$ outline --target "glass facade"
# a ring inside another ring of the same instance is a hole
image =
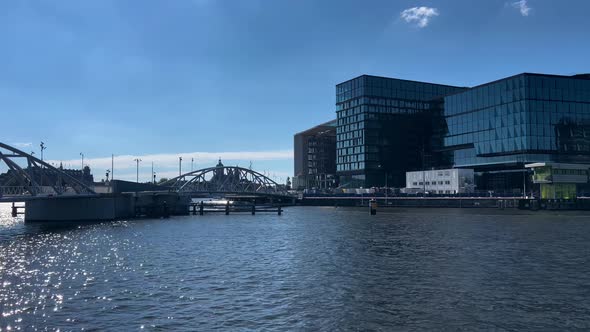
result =
[[[405,172],[424,167],[425,150],[429,150],[432,134],[432,118],[430,114],[434,105],[429,101],[436,97],[462,91],[466,88],[364,75],[336,86],[337,137],[337,171],[340,176],[340,185],[346,187],[403,186],[405,182]]]
[[[472,168],[478,173],[478,189],[486,190],[497,188],[507,190],[528,187],[524,164],[539,162],[590,164],[590,74],[565,76],[524,73],[472,88],[466,88],[364,75],[336,85],[336,169],[340,179],[340,185],[346,187],[405,186],[405,172],[427,168]]]
[[[590,77],[586,75],[570,76],[562,76],[525,73],[472,88],[466,91],[444,97],[437,107],[444,116],[444,127],[439,132],[444,133],[443,144],[450,164],[445,166],[472,168],[481,173],[478,189],[503,190],[522,187],[524,164],[538,162],[590,163]]]
[[[554,161],[555,162],[590,163],[590,79],[572,77],[532,74],[523,74],[476,87],[464,92],[444,97],[444,114],[446,125],[446,134],[444,138],[444,146],[452,150],[453,167],[490,168],[501,168],[507,165],[520,165],[524,163]]]

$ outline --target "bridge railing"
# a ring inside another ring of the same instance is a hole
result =
[[[26,187],[22,186],[0,186],[0,196],[17,196],[24,195],[28,194],[28,190]]]
[[[0,197],[17,196],[21,196],[30,195],[29,189],[25,186],[0,186]],[[44,196],[57,195],[55,188],[51,186],[39,186],[32,189],[36,191],[35,194],[37,196]],[[64,187],[56,187],[59,191],[65,194],[75,194],[75,191],[70,188]]]

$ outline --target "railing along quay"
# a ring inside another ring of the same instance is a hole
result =
[[[282,206],[274,206],[270,205],[264,206],[257,206],[254,204],[247,205],[245,204],[230,204],[229,200],[226,204],[214,203],[206,203],[203,201],[199,202],[194,202],[189,204],[189,210],[192,215],[203,215],[206,213],[223,213],[228,216],[231,213],[251,213],[253,216],[257,213],[276,213],[281,216],[283,211]]]

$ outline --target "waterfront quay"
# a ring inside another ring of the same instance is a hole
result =
[[[356,196],[343,197],[341,196],[305,196],[299,200],[299,204],[305,206],[329,206],[368,207],[371,202],[375,202],[381,208],[487,208],[510,209],[533,210],[590,210],[590,198],[584,197],[573,200],[546,200],[517,197],[412,197]]]

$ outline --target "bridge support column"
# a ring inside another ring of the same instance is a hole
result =
[[[229,209],[230,205],[229,204],[229,199],[226,203],[225,210],[225,215],[229,215]]]
[[[278,214],[279,216],[282,215],[282,208],[279,204],[278,209]]]
[[[18,213],[17,207],[15,206],[15,202],[12,202],[12,216],[13,218],[17,217]]]
[[[202,201],[200,202],[199,211],[199,215],[203,215],[204,213],[204,202]]]
[[[256,209],[256,207],[254,203],[251,208],[251,214],[254,215],[255,215]]]

